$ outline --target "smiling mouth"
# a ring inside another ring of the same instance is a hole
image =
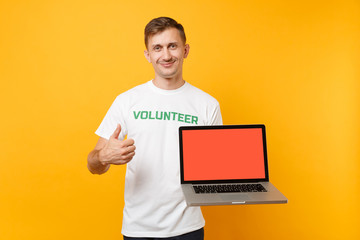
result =
[[[162,65],[164,67],[170,67],[176,62],[174,61],[170,62],[163,62],[159,64]]]

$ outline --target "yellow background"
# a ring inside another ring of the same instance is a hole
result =
[[[360,239],[359,225],[360,201],[360,150],[360,2],[356,0],[322,1],[289,1],[285,0],[265,1],[132,1],[66,0],[50,1],[22,0],[2,1],[0,3],[0,42],[1,116],[0,133],[1,153],[0,176],[0,239],[12,240],[35,239],[121,239],[124,166],[113,167],[105,176],[90,175],[86,167],[86,157],[97,141],[95,131],[115,97],[124,91],[153,78],[153,69],[144,57],[143,29],[150,19],[160,16],[171,16],[184,25],[191,48],[189,56],[184,65],[184,79],[219,99],[225,124],[265,123],[267,127],[270,180],[290,199],[287,205],[230,206],[204,207],[203,211],[207,224],[205,229],[206,239]]]

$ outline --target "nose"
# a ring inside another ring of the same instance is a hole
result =
[[[164,47],[163,59],[164,61],[168,61],[171,60],[171,55],[169,49],[165,48]]]

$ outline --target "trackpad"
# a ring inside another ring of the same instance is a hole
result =
[[[227,195],[221,195],[220,193],[220,197],[225,201],[231,201],[229,202],[239,201],[245,201],[250,199],[248,195],[247,194],[243,194]]]

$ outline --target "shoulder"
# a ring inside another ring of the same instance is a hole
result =
[[[115,102],[119,103],[122,102],[127,102],[132,100],[141,96],[143,96],[144,93],[147,92],[148,88],[148,82],[141,84],[134,87],[116,96]]]
[[[118,97],[128,97],[132,95],[137,94],[144,92],[146,92],[148,89],[149,82],[148,82],[141,84],[134,87],[118,95]]]
[[[209,104],[214,105],[219,105],[219,102],[214,97],[202,90],[194,86],[189,83],[187,83],[189,87],[189,91],[192,96],[193,97],[198,100],[200,100],[204,101]]]

